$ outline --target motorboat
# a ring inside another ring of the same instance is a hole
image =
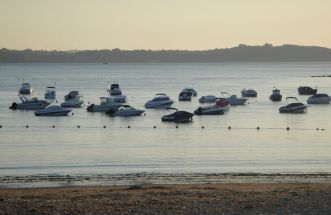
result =
[[[244,105],[248,99],[246,98],[241,98],[243,97],[238,98],[237,95],[230,95],[226,92],[222,92],[221,94],[223,94],[224,98],[226,98],[228,101],[230,105]]]
[[[298,89],[299,96],[300,95],[315,95],[317,92],[317,88],[313,89],[312,87],[306,86],[300,86]]]
[[[35,115],[38,116],[67,116],[69,112],[73,111],[71,109],[62,107],[58,105],[52,105],[50,106],[49,106],[44,109],[35,111]]]
[[[192,93],[190,92],[182,92],[184,91],[180,92],[180,93],[178,97],[179,101],[191,101],[192,97]]]
[[[187,123],[192,121],[194,114],[191,113],[186,111],[180,111],[175,108],[169,108],[167,109],[171,109],[175,110],[175,112],[168,115],[163,116],[161,119],[163,122],[170,122],[183,123]]]
[[[246,88],[242,89],[241,93],[243,97],[257,97],[257,93],[254,89],[250,88]]]
[[[331,97],[327,94],[316,94],[314,95],[309,97],[307,101],[308,104],[329,104],[331,100]]]
[[[45,99],[53,100],[56,99],[56,88],[52,86],[48,86],[47,88],[46,86],[46,90],[44,96]]]
[[[21,103],[15,103],[17,102],[12,103],[12,105],[8,108],[15,110],[15,109],[28,110],[34,110],[43,109],[49,105],[50,103],[44,100],[38,100],[37,98],[27,99],[26,97],[22,96],[20,96]]]
[[[282,99],[282,95],[280,94],[280,90],[276,88],[277,89],[273,89],[272,93],[269,97],[270,100],[273,101],[281,101]]]
[[[31,87],[29,83],[22,83],[20,88],[19,90],[19,94],[26,95],[30,95],[32,93],[33,89]]]
[[[77,107],[81,107],[81,106],[84,102],[82,94],[81,96],[78,91],[73,91],[69,92],[69,94],[65,95],[64,99],[66,100],[62,103],[61,104],[62,107],[70,107],[74,108]]]
[[[302,113],[306,112],[308,106],[300,102],[299,101],[296,97],[287,97],[286,99],[287,105],[279,108],[279,112],[282,113]],[[289,100],[291,99],[295,100],[295,102],[289,103],[288,100]]]
[[[112,83],[114,84],[109,85],[107,90],[111,96],[115,96],[122,95],[122,92],[119,86],[120,85],[116,83]]]
[[[143,112],[144,114],[145,110],[142,110],[134,108],[128,105],[123,105],[116,109],[111,109],[106,112],[108,114],[111,116],[121,116],[125,117],[134,116],[140,116]]]
[[[197,95],[197,91],[195,89],[191,88],[184,88],[182,91],[182,92],[187,93],[191,93],[193,97],[196,97]]]
[[[100,97],[100,103],[99,105],[93,104],[89,105],[86,110],[89,112],[104,112],[108,111],[112,109],[116,109],[120,107],[121,105],[121,103],[116,102],[115,103],[114,98],[110,97]]]
[[[206,95],[208,96],[204,96],[200,97],[199,102],[202,103],[211,103],[216,101],[217,97],[216,97],[213,95]]]
[[[112,98],[113,98],[115,102],[121,103],[125,103],[126,101],[126,96],[124,95],[115,95],[117,96],[112,96]]]
[[[167,108],[171,106],[174,102],[173,100],[169,98],[170,97],[165,94],[162,93],[156,94],[153,99],[145,103],[145,108]]]
[[[216,104],[212,106],[208,106],[200,107],[194,111],[194,114],[197,115],[223,115],[225,111],[229,111],[230,109],[230,105],[228,100],[224,98],[219,98],[218,100],[217,98]]]

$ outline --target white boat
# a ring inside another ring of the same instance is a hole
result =
[[[179,95],[178,97],[179,101],[191,101],[192,97],[192,93],[188,92],[184,92],[182,91]]]
[[[60,106],[56,105],[52,105],[50,106],[49,106],[44,109],[35,111],[35,115],[38,116],[64,116],[68,115],[68,113],[72,111],[72,110],[68,108],[64,108]]]
[[[208,103],[215,102],[217,98],[218,97],[216,97],[213,95],[206,95],[208,96],[204,96],[200,97],[199,102],[202,103]]]
[[[19,93],[23,95],[30,95],[32,93],[33,89],[31,87],[29,83],[22,83],[22,84],[19,90]]]
[[[187,94],[187,92],[192,94],[192,96],[196,97],[197,95],[197,91],[195,89],[191,88],[185,88],[181,91],[184,92],[186,92]]]
[[[279,112],[282,113],[305,113],[307,109],[308,106],[298,101],[299,100],[295,97],[287,97],[286,99],[287,105],[279,108]],[[289,103],[288,100],[289,100],[291,99],[295,100],[295,102]]]
[[[92,104],[88,106],[86,110],[89,112],[104,112],[108,111],[112,109],[116,109],[120,107],[121,105],[121,103],[116,102],[115,103],[114,98],[110,97],[100,97],[100,104],[98,105]]]
[[[119,84],[118,84],[112,83],[114,84],[109,85],[107,90],[111,96],[115,96],[122,95],[122,92],[119,86]]]
[[[174,102],[173,100],[169,98],[170,97],[165,94],[162,93],[156,94],[153,99],[145,103],[145,108],[167,108],[171,106]]]
[[[331,100],[331,97],[327,94],[316,94],[314,95],[309,97],[307,101],[308,104],[329,104]]]
[[[200,107],[194,111],[194,114],[199,115],[223,115],[224,113],[225,112],[230,110],[230,105],[228,100],[224,98],[219,98],[218,100],[217,98],[216,104],[212,106],[208,106]]]
[[[49,105],[50,103],[44,100],[38,100],[37,98],[27,99],[26,97],[22,96],[20,96],[21,103],[15,103],[17,102],[12,103],[12,105],[8,108],[15,110],[15,109],[28,110],[34,110],[43,109]]]
[[[237,95],[231,95],[231,96],[226,92],[222,92],[221,94],[227,99],[230,105],[244,105],[248,99],[246,98],[241,98],[243,97],[238,98]]]
[[[74,108],[77,107],[81,107],[81,106],[84,102],[82,94],[81,96],[78,91],[72,91],[64,97],[65,99],[66,100],[62,103],[61,104],[62,107],[70,107]]]
[[[139,116],[146,111],[138,109],[136,109],[128,105],[123,105],[116,109],[111,109],[106,112],[108,114],[111,116],[121,116],[125,117],[134,116]]]
[[[56,99],[56,88],[52,86],[48,86],[50,87],[47,87],[44,95],[44,98],[47,99],[53,100]]]
[[[254,89],[250,88],[244,88],[241,92],[242,96],[245,97],[257,97],[257,93]]]

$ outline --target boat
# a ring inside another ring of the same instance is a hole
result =
[[[15,103],[17,102],[12,103],[12,105],[8,108],[15,110],[15,109],[28,110],[34,110],[43,109],[49,105],[50,103],[44,100],[38,100],[37,98],[27,99],[26,97],[22,96],[20,96],[21,103]]]
[[[121,105],[121,103],[116,102],[115,103],[114,98],[110,97],[100,97],[100,104],[98,105],[92,104],[88,106],[86,110],[89,112],[104,112],[108,111],[112,109],[116,109],[120,107]]]
[[[169,98],[170,97],[165,94],[161,93],[157,93],[152,100],[146,102],[145,104],[145,108],[167,108],[171,106],[174,102],[173,100]]]
[[[329,104],[331,100],[331,97],[327,94],[316,94],[314,95],[309,97],[307,101],[308,104]]]
[[[225,111],[229,111],[230,107],[229,101],[227,99],[223,98],[219,98],[218,100],[217,98],[216,104],[212,106],[208,106],[200,107],[194,111],[194,114],[197,115],[223,115]]]
[[[218,97],[216,97],[213,95],[206,95],[208,96],[204,96],[200,97],[199,102],[202,103],[206,103],[215,102],[217,98]]]
[[[195,89],[191,88],[185,88],[181,91],[187,93],[191,93],[193,97],[196,97],[197,95],[197,91]]]
[[[179,101],[191,101],[192,97],[192,93],[190,92],[182,92],[184,91],[180,92],[180,93],[178,97]]]
[[[52,86],[48,86],[50,87],[46,87],[46,92],[45,90],[44,98],[47,99],[53,100],[56,99],[56,88]]]
[[[31,87],[29,83],[22,83],[20,88],[19,90],[19,94],[26,95],[30,95],[32,93],[33,89]]]
[[[122,92],[119,86],[120,85],[116,83],[112,83],[114,84],[109,85],[107,90],[111,96],[115,96],[122,95]]]
[[[298,89],[299,96],[300,95],[315,95],[317,92],[317,88],[314,89],[308,86],[300,86]]]
[[[180,111],[175,108],[167,108],[170,109],[176,110],[175,112],[168,115],[163,116],[161,119],[163,122],[170,122],[183,123],[187,123],[192,121],[194,114],[191,113],[186,111]]]
[[[282,113],[302,113],[306,112],[308,106],[300,102],[299,101],[296,97],[287,97],[286,99],[287,105],[279,108],[279,112]],[[295,100],[295,102],[289,103],[287,102],[291,99]]]
[[[81,107],[81,106],[84,102],[82,94],[81,96],[78,91],[72,91],[70,92],[68,93],[70,94],[65,95],[65,101],[62,103],[61,104],[62,107],[70,107],[74,108],[77,107]]]
[[[243,97],[257,97],[257,93],[254,89],[250,88],[246,88],[242,89],[241,93]]]
[[[281,101],[282,99],[282,95],[280,94],[280,90],[276,88],[277,89],[273,89],[272,93],[269,97],[270,100],[273,101]]]
[[[230,105],[244,105],[248,99],[246,98],[241,98],[243,97],[238,98],[237,95],[230,95],[226,92],[221,92],[222,95],[223,93],[224,99],[225,97],[228,101]]]
[[[117,116],[121,116],[125,117],[132,116],[139,116],[146,111],[138,109],[132,107],[128,105],[121,105],[119,108],[115,109],[111,109],[106,112],[109,115],[114,117]]]
[[[62,107],[58,105],[52,105],[50,106],[49,106],[44,109],[35,111],[34,115],[35,114],[37,116],[67,116],[69,112],[73,111],[71,109]]]

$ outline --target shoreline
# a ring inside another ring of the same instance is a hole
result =
[[[15,176],[0,176],[0,188],[30,188],[57,187],[104,186],[121,186],[144,185],[156,185],[161,184],[165,185],[184,184],[234,184],[255,183],[259,184],[268,183],[331,183],[331,173],[188,173],[184,174],[168,173],[131,173],[129,174],[108,174],[74,175],[37,175]]]
[[[68,187],[44,188],[0,188],[0,213],[5,214],[328,214],[331,209],[331,183],[228,183],[226,184],[188,184],[182,185],[178,184],[133,186],[94,186],[78,187],[74,186]]]

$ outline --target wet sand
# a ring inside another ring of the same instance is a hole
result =
[[[228,184],[202,184],[168,185],[104,186],[99,186],[79,187],[73,186],[69,187],[37,188],[4,188],[0,189],[0,214],[331,214],[331,183],[242,183]]]

